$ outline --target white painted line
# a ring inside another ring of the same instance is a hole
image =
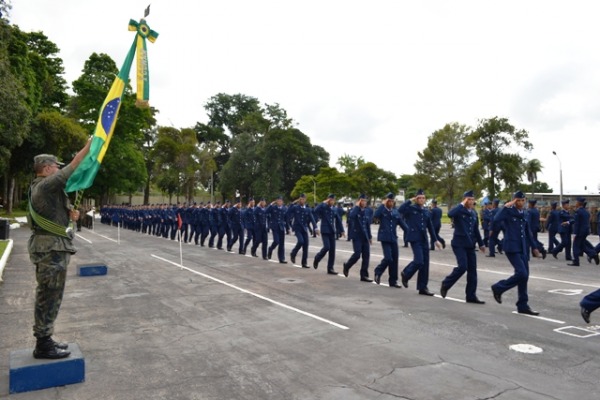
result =
[[[211,276],[181,265],[158,256],[151,254],[152,257],[181,268],[193,273],[215,281],[229,287],[258,298],[264,300],[273,304],[323,322],[344,330],[348,330],[350,328],[348,327],[299,309],[274,300],[250,291],[231,284]]]
[[[113,242],[118,243],[118,241],[108,237],[100,234],[93,231],[89,231],[92,233],[103,238]]]
[[[76,234],[76,236],[85,241],[91,244],[92,244],[92,241],[89,240],[82,236],[78,234]]]
[[[456,298],[448,297],[448,296],[444,298],[440,295],[435,294],[433,297],[439,298],[441,299],[453,301],[462,303],[466,303],[466,300]]]
[[[582,289],[555,289],[547,291],[550,293],[565,295],[570,296],[576,295],[580,295],[584,292],[583,291]]]
[[[568,327],[563,327],[554,329],[554,331],[560,333],[575,337],[582,338],[587,338],[595,336],[600,335],[600,332],[597,332],[590,330],[574,326],[566,326]],[[569,329],[572,330],[577,330],[582,331],[588,333],[580,335],[576,333],[569,332],[565,331]]]
[[[555,323],[560,324],[565,324],[565,322],[563,321],[552,319],[544,317],[537,316],[526,314],[519,313],[516,311],[514,311],[511,313],[527,317]]]
[[[538,354],[543,352],[543,349],[537,346],[536,346],[529,344],[515,344],[510,346],[509,345],[509,349],[515,351],[528,354]]]

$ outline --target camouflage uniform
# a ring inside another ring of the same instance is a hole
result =
[[[76,250],[70,238],[56,235],[42,229],[36,223],[31,222],[32,234],[28,243],[28,248],[31,262],[36,266],[36,278],[37,282],[33,332],[36,338],[50,337],[53,333],[54,325],[62,300],[66,278],[66,272],[70,257]],[[70,202],[64,190],[66,182],[73,171],[72,167],[67,166],[52,175],[45,177],[36,177],[31,184],[31,201],[32,207],[36,213],[53,222],[66,228],[69,223]]]

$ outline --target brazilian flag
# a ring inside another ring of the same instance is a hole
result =
[[[92,185],[110,143],[114,131],[124,92],[129,79],[130,70],[136,53],[136,49],[142,48],[144,52],[143,59],[147,60],[145,53],[145,43],[139,43],[144,42],[146,37],[152,36],[154,40],[158,34],[147,27],[143,19],[140,24],[135,23],[140,28],[122,66],[111,87],[109,92],[102,105],[89,152],[78,167],[67,181],[66,192],[71,192],[83,190],[88,188]],[[145,85],[140,88],[147,94],[148,83],[146,78]],[[147,70],[147,64],[143,71],[138,70],[138,76]],[[144,33],[151,32],[140,37],[140,31],[145,30]],[[147,105],[147,96],[145,99]]]

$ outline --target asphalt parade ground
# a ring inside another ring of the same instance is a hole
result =
[[[310,269],[236,254],[208,248],[183,243],[183,263],[181,267],[178,242],[123,230],[97,224],[94,231],[83,229],[76,240],[79,252],[71,259],[65,296],[56,325],[55,339],[78,343],[87,363],[85,383],[18,394],[9,395],[9,352],[35,346],[32,332],[35,279],[26,246],[30,231],[26,228],[10,231],[15,245],[0,288],[0,398],[17,399],[334,399],[455,399],[562,399],[600,399],[600,312],[592,315],[591,326],[581,319],[578,303],[585,294],[600,287],[600,267],[583,259],[580,267],[568,267],[563,255],[530,261],[529,305],[542,314],[538,317],[516,314],[516,288],[503,295],[503,304],[495,303],[489,286],[513,273],[505,255],[487,258],[478,252],[478,295],[486,305],[464,303],[465,276],[449,291],[447,299],[419,295],[415,288],[416,275],[407,289],[388,288],[385,273],[381,285],[359,281],[359,265],[354,265],[348,278],[326,274],[326,258],[315,271],[311,263],[321,244],[321,238],[311,238],[309,259]],[[440,283],[456,264],[450,246],[431,253],[430,290],[439,293]],[[76,264],[103,262],[110,268],[107,276],[77,277]],[[337,242],[336,270],[342,273],[342,264],[351,255],[351,245],[344,237]],[[381,259],[380,243],[373,241],[370,274]],[[412,259],[412,251],[401,244],[399,265],[401,269]],[[295,243],[295,236],[286,236],[286,258]],[[441,234],[450,244],[451,228],[445,225]],[[539,234],[542,241],[547,242],[547,234]],[[599,237],[589,236],[594,245]]]

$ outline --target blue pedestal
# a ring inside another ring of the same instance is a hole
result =
[[[81,264],[77,265],[77,275],[82,276],[87,276],[106,275],[108,268],[104,263],[90,263],[88,264]]]
[[[10,393],[19,393],[83,382],[85,379],[85,361],[77,343],[69,343],[68,350],[72,352],[69,357],[58,360],[46,360],[32,358],[33,349],[24,349],[11,352],[10,359]]]

